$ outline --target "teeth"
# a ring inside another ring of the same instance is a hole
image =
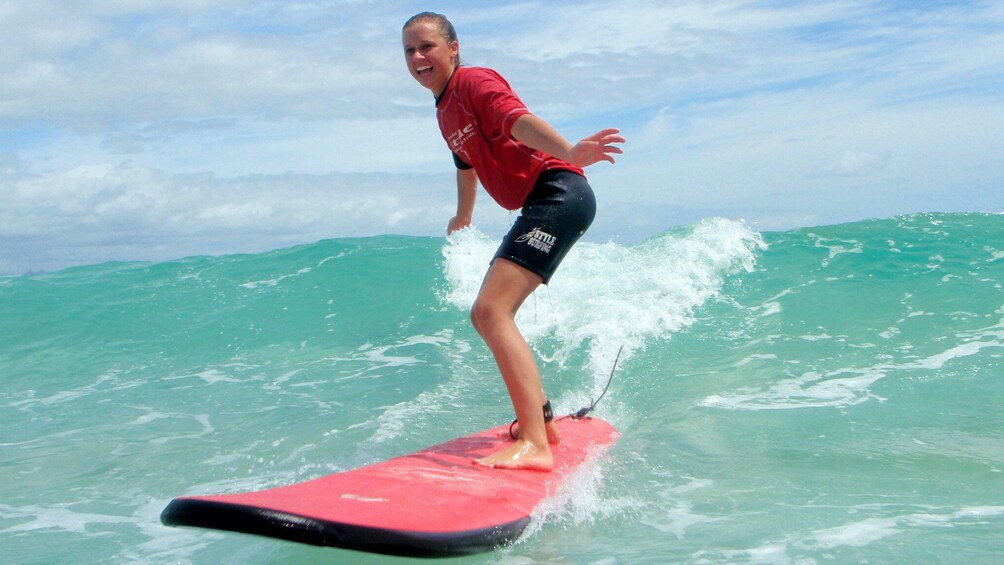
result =
[[[427,71],[432,70],[432,67],[430,66],[422,66],[424,67],[420,67],[416,68],[416,71],[420,73]]]

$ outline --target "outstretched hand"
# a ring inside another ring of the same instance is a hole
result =
[[[612,154],[623,154],[623,149],[611,144],[627,142],[625,138],[619,134],[619,129],[613,128],[607,128],[585,138],[573,146],[569,153],[571,163],[583,168],[601,161],[616,162]]]

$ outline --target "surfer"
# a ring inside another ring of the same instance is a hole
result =
[[[623,153],[615,144],[626,141],[615,128],[604,129],[572,145],[545,121],[530,113],[502,76],[488,68],[461,66],[458,39],[454,27],[444,15],[425,11],[410,18],[401,29],[404,54],[411,76],[434,95],[438,122],[455,162],[458,194],[457,214],[448,222],[448,235],[471,224],[478,181],[495,201],[508,210],[523,209],[494,256],[471,311],[471,322],[494,356],[514,406],[519,429],[514,442],[477,462],[492,467],[550,470],[554,464],[549,444],[561,441],[533,354],[515,323],[515,314],[528,296],[541,284],[547,284],[562,259],[591,223],[595,214],[595,198],[581,168],[603,161],[614,162],[613,154]]]

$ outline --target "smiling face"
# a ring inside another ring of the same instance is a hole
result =
[[[459,45],[457,41],[448,42],[437,24],[431,21],[416,21],[404,29],[402,39],[405,57],[411,75],[423,86],[431,90],[433,94],[438,96],[442,91],[456,66],[459,53]]]

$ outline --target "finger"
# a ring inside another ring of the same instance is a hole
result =
[[[615,128],[608,128],[588,136],[583,139],[583,141],[599,141],[606,137],[618,134],[619,130]]]
[[[620,133],[620,130],[617,128],[606,128],[594,134],[589,137],[603,137],[611,135],[615,135]]]

